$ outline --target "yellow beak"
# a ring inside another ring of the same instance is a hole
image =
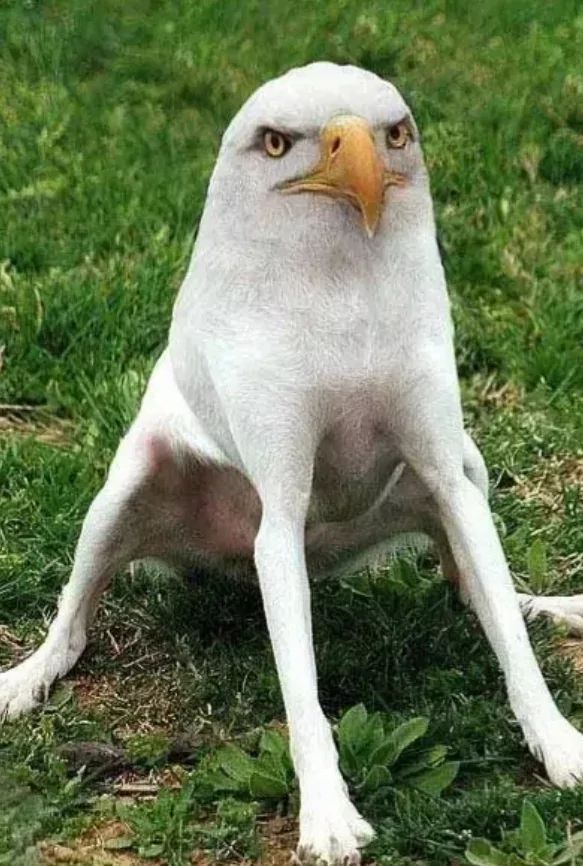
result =
[[[365,120],[356,116],[339,116],[330,121],[322,132],[320,141],[321,157],[315,169],[304,177],[283,183],[280,191],[290,194],[304,192],[323,194],[346,201],[360,211],[366,231],[371,238],[377,229],[382,210],[385,188],[391,184],[403,184],[403,176],[386,169],[377,151],[372,130]]]

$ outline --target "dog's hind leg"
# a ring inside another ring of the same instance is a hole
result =
[[[463,468],[465,476],[472,482],[483,495],[488,500],[489,485],[487,468],[480,451],[470,435],[464,429],[463,436]],[[462,581],[448,542],[444,532],[439,532],[436,537],[436,543],[439,554],[442,573],[447,580],[457,588],[461,601],[465,604],[469,604],[468,594]]]
[[[526,620],[530,622],[540,617],[550,618],[553,622],[566,628],[570,635],[583,637],[583,594],[568,596],[546,596],[517,593],[521,610]],[[487,499],[488,491],[488,478],[486,466],[479,450],[469,435],[464,433],[463,460],[465,474]],[[463,587],[459,583],[458,572],[448,547],[441,550],[442,569],[446,577],[454,583],[458,583],[462,600],[466,600]]]
[[[138,417],[119,446],[105,484],[92,503],[85,519],[77,547],[71,576],[63,591],[57,614],[41,647],[17,667],[0,674],[0,716],[15,716],[32,708],[44,698],[53,682],[67,673],[78,659],[86,644],[87,628],[99,598],[117,571],[132,560],[149,556],[171,560],[176,551],[204,557],[228,545],[216,529],[212,510],[206,502],[210,497],[209,486],[213,483],[224,495],[214,510],[220,514],[229,502],[229,490],[241,488],[241,482],[225,476],[220,467],[220,455],[204,437],[176,388],[167,356],[162,356],[152,376]],[[237,533],[252,536],[247,545],[251,556],[253,526],[247,527],[239,520]],[[231,548],[242,542],[231,526]],[[207,541],[206,554],[198,549]]]
[[[544,762],[549,777],[554,784],[563,787],[574,786],[583,776],[583,736],[560,713],[543,678],[529,641],[505,557],[486,498],[466,474],[462,458],[463,445],[459,396],[448,380],[450,373],[446,367],[442,372],[443,384],[430,372],[417,393],[407,396],[410,408],[399,415],[399,430],[402,455],[431,491],[457,567],[474,609],[504,673],[510,703],[533,755]],[[416,409],[420,405],[427,407],[427,423],[419,424]],[[432,426],[437,409],[441,412],[442,426]]]
[[[0,716],[14,717],[30,709],[45,698],[52,683],[71,669],[85,648],[87,628],[98,599],[117,569],[142,553],[143,529],[140,519],[140,510],[134,503],[151,468],[148,463],[151,458],[146,442],[130,434],[121,445],[105,485],[95,498],[86,516],[78,543],[71,576],[62,593],[57,614],[41,647],[16,667],[0,674]]]

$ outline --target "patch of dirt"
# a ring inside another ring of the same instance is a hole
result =
[[[121,612],[118,607],[110,607],[106,600],[89,634],[89,646],[70,680],[74,687],[75,698],[82,712],[90,712],[105,719],[108,729],[113,728],[116,737],[121,740],[133,734],[162,733],[171,738],[195,727],[205,720],[210,725],[204,711],[193,707],[192,690],[201,675],[189,665],[177,663],[176,649],[166,638],[160,639],[156,632],[156,624],[145,610]]]
[[[147,863],[151,866],[161,866],[162,860],[149,858],[146,860],[125,849],[115,849],[116,844],[123,844],[131,838],[130,828],[121,821],[110,821],[91,828],[78,839],[65,844],[43,843],[39,846],[39,852],[41,863],[47,866],[57,866],[57,864],[74,864],[74,866],[136,866]]]
[[[133,734],[162,732],[168,735],[179,726],[181,703],[180,684],[168,676],[162,683],[156,674],[154,665],[151,672],[132,677],[121,674],[98,675],[92,674],[84,675],[73,680],[75,697],[81,710],[96,712],[100,715],[105,715],[116,736],[122,739]]]
[[[260,836],[263,844],[263,852],[259,862],[263,866],[289,866],[294,851],[297,843],[297,820],[290,818],[275,817],[259,825]]]
[[[270,817],[258,822],[258,830],[262,845],[262,853],[258,860],[247,859],[224,860],[219,861],[226,866],[289,866],[295,862],[294,854],[297,843],[297,820],[287,817]],[[217,862],[213,857],[201,850],[194,850],[191,856],[191,863],[195,866],[216,866]]]

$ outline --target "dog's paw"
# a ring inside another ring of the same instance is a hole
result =
[[[17,666],[0,674],[0,719],[12,719],[29,711],[45,701],[54,682],[66,674],[76,662],[85,647],[86,637],[84,629],[76,629],[69,632],[59,631],[49,635],[46,641],[36,651]]]
[[[583,637],[583,594],[571,596],[537,596],[519,595],[521,607],[528,620],[533,620],[539,617],[546,617],[552,620],[555,624],[565,628],[568,633],[575,637]]]
[[[562,788],[570,788],[583,782],[583,735],[564,718],[560,718],[551,727],[544,736],[532,742],[531,749],[535,755],[543,761],[549,780],[555,785]]]
[[[328,866],[358,866],[360,859],[359,849],[372,840],[374,836],[373,828],[361,817],[344,792],[340,792],[332,796],[324,795],[317,802],[313,801],[302,807],[300,815],[300,838],[295,861],[310,866],[324,864]]]
[[[21,665],[0,674],[0,719],[12,719],[31,710],[45,699],[51,682],[45,683],[42,672],[35,669],[25,661]]]

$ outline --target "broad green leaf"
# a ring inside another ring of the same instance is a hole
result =
[[[346,742],[339,741],[339,748],[340,768],[343,774],[354,780],[358,775],[362,765],[356,756],[350,745]]]
[[[420,717],[416,717],[405,722],[397,727],[390,735],[390,739],[393,745],[393,751],[387,755],[386,761],[389,765],[395,763],[406,748],[414,742],[425,735],[429,722],[428,718]]]
[[[365,723],[362,727],[360,735],[357,742],[353,746],[359,755],[365,756],[370,759],[366,761],[368,765],[375,763],[369,758],[384,740],[385,736],[384,728],[382,718],[380,713],[377,712],[370,715]]]
[[[257,760],[255,764],[254,772],[265,774],[269,776],[275,776],[285,782],[287,775],[286,768],[283,763],[282,756],[276,755],[266,752],[264,752]]]
[[[502,830],[502,839],[504,843],[504,847],[507,849],[512,849],[521,850],[521,836],[520,829],[518,828],[513,830]]]
[[[340,744],[346,743],[355,754],[358,750],[358,744],[362,736],[363,728],[367,721],[368,715],[366,709],[362,703],[351,708],[343,715],[338,724],[338,736]]]
[[[394,763],[397,750],[397,746],[392,734],[385,736],[383,740],[372,753],[368,762],[372,765],[389,765]]]
[[[459,768],[459,762],[451,761],[409,777],[406,779],[406,783],[412,787],[425,793],[433,796],[437,796],[447,787],[451,784],[457,775]]]
[[[539,593],[544,591],[546,587],[546,581],[548,570],[546,547],[541,538],[536,538],[530,546],[527,553],[527,564],[531,585],[535,593]]]
[[[263,731],[260,738],[259,747],[259,752],[268,752],[275,755],[282,756],[287,752],[287,743],[283,736],[275,730],[268,729]]]
[[[481,838],[475,838],[470,841],[465,851],[465,855],[468,862],[477,866],[491,866],[492,862],[491,858],[492,846],[488,840]]]
[[[400,765],[395,775],[403,779],[416,773],[439,766],[444,760],[448,752],[448,748],[442,744],[414,754],[411,759],[405,758],[405,763]]]
[[[522,850],[527,854],[535,854],[542,850],[546,844],[546,830],[542,818],[536,808],[529,800],[525,799],[522,806],[520,830]]]
[[[448,747],[444,745],[437,745],[426,751],[426,761],[429,766],[438,766],[445,759],[448,753]]]
[[[135,838],[128,836],[119,836],[104,841],[103,846],[106,850],[125,850],[131,848],[135,843]]]
[[[373,792],[381,787],[389,785],[392,781],[392,777],[390,771],[386,767],[375,765],[367,773],[364,780],[358,789],[362,793],[368,794]]]
[[[249,782],[249,791],[252,796],[261,799],[280,799],[288,794],[288,787],[285,781],[279,778],[260,772],[252,772]]]
[[[267,752],[274,755],[278,755],[286,773],[293,773],[294,769],[289,749],[289,745],[285,736],[279,732],[268,728],[261,736],[259,745],[260,751],[260,755]]]
[[[247,790],[247,784],[236,780],[227,775],[222,769],[214,771],[209,771],[205,773],[204,778],[205,782],[212,787],[213,791],[239,792]]]
[[[485,839],[478,838],[471,840],[465,852],[465,856],[468,862],[476,866],[508,866],[509,860],[507,855],[492,846],[489,841]]]
[[[246,785],[252,772],[254,771],[255,764],[252,758],[235,745],[230,744],[225,746],[218,752],[217,757],[219,765],[227,775],[239,782]]]

